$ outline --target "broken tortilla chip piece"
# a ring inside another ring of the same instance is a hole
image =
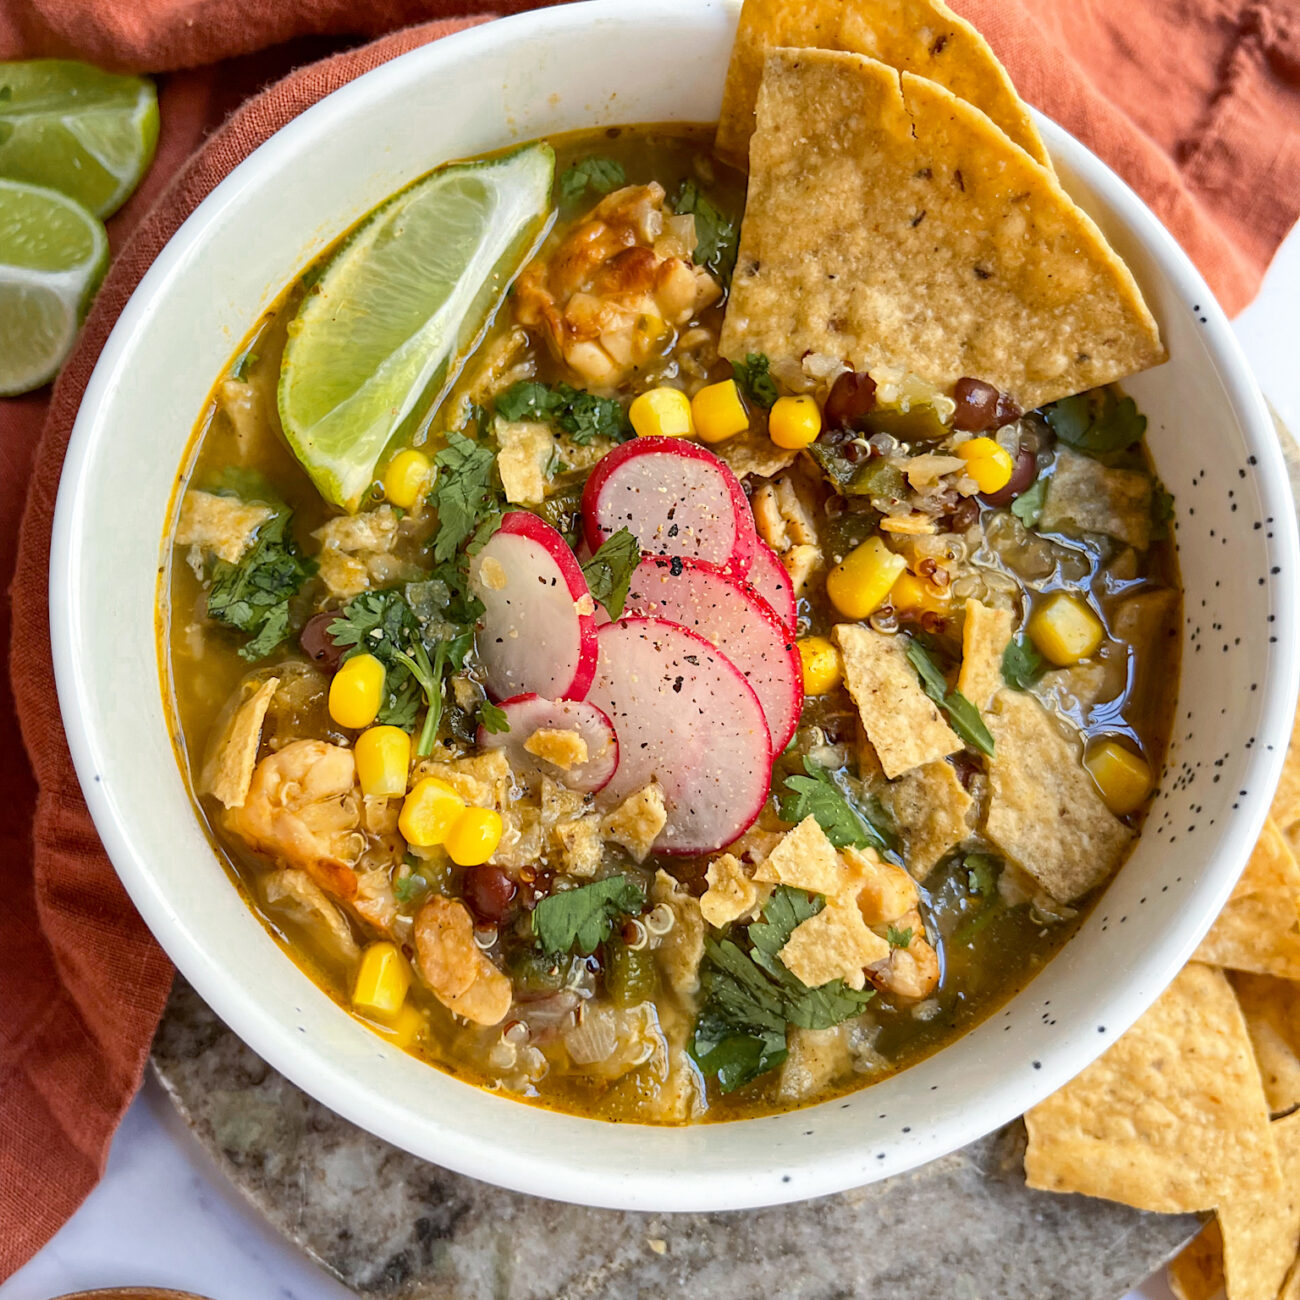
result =
[[[916,673],[906,657],[905,640],[854,624],[835,625],[832,635],[841,652],[845,684],[858,709],[862,725],[886,775],[890,780],[916,767],[960,750],[963,744],[949,728],[937,706],[925,694]]]
[[[745,166],[766,52],[774,47],[815,48],[856,53],[934,81],[985,113],[1008,137],[1046,167],[1051,162],[1029,114],[1007,74],[980,33],[938,0],[747,0],[742,9],[725,85],[716,141],[718,151],[738,165]]]
[[[231,715],[224,731],[210,749],[199,779],[200,792],[213,794],[226,808],[241,808],[244,804],[251,784],[266,714],[279,685],[279,677],[272,677],[259,684],[250,682],[245,685],[246,696]],[[253,684],[258,687],[250,696],[246,693]]]
[[[883,790],[883,799],[904,841],[904,859],[913,877],[922,881],[945,854],[969,835],[971,829],[967,820],[973,801],[962,785],[952,765],[941,759],[923,765],[905,773]]]
[[[1144,472],[1107,468],[1094,459],[1060,447],[1054,471],[1048,482],[1046,496],[1037,526],[1043,532],[1084,533],[1101,533],[1118,539],[1142,552],[1150,546],[1152,478]]]
[[[1027,1113],[1026,1178],[1029,1186],[1041,1190],[1097,1196],[1158,1213],[1191,1212],[1280,1191],[1282,1178],[1263,1091],[1246,1027],[1231,988],[1222,972],[1194,961],[1184,968],[1157,1002],[1100,1058],[1067,1085]]]
[[[1229,900],[1195,954],[1196,960],[1233,969],[1277,976],[1284,979],[1300,979],[1300,866],[1275,823],[1267,819],[1261,835]]]
[[[1300,983],[1264,975],[1234,972],[1230,977],[1248,1027],[1271,1112],[1276,1115],[1300,1106]]]
[[[965,615],[962,634],[962,656],[956,689],[982,713],[988,708],[994,695],[1003,686],[1002,657],[1011,639],[1013,618],[1011,610],[991,607],[971,598],[965,602]]]
[[[776,366],[814,352],[842,360],[858,371],[888,369],[912,373],[946,391],[964,375],[988,381],[1027,409],[1116,380],[1166,359],[1158,329],[1130,272],[1050,173],[1014,144],[983,114],[938,85],[857,54],[777,49],[767,55],[751,148],[749,185],[738,258],[718,351],[732,360],[763,352]]]
[[[1126,853],[1133,833],[1107,808],[1073,746],[1065,739],[1046,710],[1030,695],[1003,688],[984,720],[995,740],[995,756],[989,760],[989,801],[985,830],[995,845],[1058,902],[1071,903],[1110,877]]]
[[[814,816],[808,815],[778,843],[767,858],[754,872],[754,880],[761,883],[783,884],[832,898],[846,890],[856,879],[856,875],[841,858]]]
[[[707,889],[700,899],[701,914],[708,924],[719,929],[743,917],[755,915],[770,893],[770,889],[755,882],[747,872],[742,862],[731,853],[719,855],[710,863],[706,873]]]
[[[852,989],[862,989],[865,983],[864,967],[887,958],[890,952],[889,942],[868,928],[855,901],[850,899],[830,902],[818,913],[797,925],[777,955],[788,970],[811,989],[840,978]]]

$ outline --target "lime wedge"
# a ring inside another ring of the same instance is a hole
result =
[[[0,179],[0,398],[36,389],[53,377],[69,351],[84,313],[108,263],[108,241],[102,224],[80,204],[51,189]]]
[[[547,144],[532,144],[492,160],[443,166],[377,207],[332,257],[291,321],[280,374],[278,403],[282,426],[291,447],[326,501],[354,511],[372,484],[380,457],[402,423],[427,394],[435,408],[453,382],[458,364],[476,344],[510,283],[536,245],[550,207],[555,155]]]
[[[36,60],[0,64],[0,176],[55,188],[84,204],[100,219],[109,216],[131,195],[153,158],[160,123],[154,85],[145,79],[111,74],[77,61]]]

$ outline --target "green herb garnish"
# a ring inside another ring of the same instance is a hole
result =
[[[395,901],[402,906],[408,904],[429,890],[430,884],[424,876],[417,872],[410,872],[393,880],[392,887]]]
[[[908,948],[912,940],[914,931],[911,926],[900,930],[889,924],[886,937],[891,948],[904,949]]]
[[[996,890],[1000,860],[990,853],[973,852],[965,855],[963,865],[967,873],[968,893],[982,897],[990,897]]]
[[[770,375],[770,362],[766,355],[759,353],[749,353],[743,362],[732,361],[733,376],[736,382],[746,396],[757,405],[766,410],[770,409],[778,399],[779,394]]]
[[[1041,478],[1012,502],[1009,509],[1028,528],[1035,527],[1041,515],[1045,500],[1047,481]]]
[[[434,459],[438,474],[431,496],[438,514],[438,528],[433,547],[434,559],[440,563],[450,560],[462,543],[473,535],[484,514],[494,512],[499,498],[495,483],[495,456],[491,449],[458,432],[447,434],[447,445],[437,452]]]
[[[1130,397],[1119,397],[1111,388],[1099,388],[1062,399],[1043,408],[1043,413],[1049,425],[1060,440],[1086,455],[1097,457],[1124,450],[1142,439],[1148,422]]]
[[[1169,537],[1169,526],[1174,514],[1174,496],[1157,480],[1153,486],[1150,515],[1151,523],[1150,536],[1152,540],[1160,540]]]
[[[802,762],[806,775],[792,775],[785,778],[784,784],[789,793],[778,797],[779,814],[783,820],[796,824],[810,815],[814,816],[826,836],[836,848],[868,846],[887,851],[891,850],[891,835],[884,830],[853,800],[831,772],[805,756]]]
[[[552,386],[528,380],[516,382],[495,398],[494,405],[497,415],[508,421],[529,420],[554,423],[578,445],[587,446],[598,436],[620,442],[630,436],[631,428],[622,404],[616,399],[599,396],[563,383]]]
[[[675,214],[690,214],[694,216],[696,244],[692,259],[699,265],[705,266],[725,284],[729,283],[734,270],[738,248],[739,234],[737,222],[727,216],[703,194],[697,182],[688,178],[680,186],[672,202]]]
[[[504,734],[510,730],[510,723],[505,710],[490,701],[485,700],[478,707],[478,721],[485,731],[491,734]]]
[[[965,743],[987,756],[992,757],[994,753],[994,742],[975,705],[959,692],[948,690],[945,677],[920,642],[913,637],[907,646],[907,657],[918,673],[927,696],[947,714],[953,730]]]
[[[1014,637],[1005,648],[1001,663],[1001,673],[1005,683],[1016,690],[1025,691],[1040,678],[1046,669],[1046,660],[1025,634],[1021,633]]]
[[[603,543],[589,561],[581,566],[592,597],[604,606],[611,619],[616,620],[622,616],[633,574],[641,559],[641,550],[636,538],[627,528],[621,528]]]
[[[645,894],[635,882],[623,875],[614,875],[590,884],[552,894],[540,901],[530,915],[533,932],[545,954],[560,955],[575,950],[584,955],[589,955],[610,936],[614,920],[621,916],[639,913],[645,905]]]
[[[602,195],[608,194],[626,184],[625,170],[620,163],[607,157],[593,155],[577,162],[561,174],[559,185],[561,198],[566,201],[576,199],[590,189]]]

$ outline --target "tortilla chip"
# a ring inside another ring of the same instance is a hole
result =
[[[200,777],[200,791],[212,794],[227,808],[239,808],[244,805],[251,783],[261,739],[266,713],[279,685],[280,678],[272,677],[261,683],[253,694],[244,699],[231,716],[220,741],[211,747]]]
[[[853,1069],[853,1059],[839,1025],[827,1029],[811,1030],[795,1027],[788,1034],[788,1054],[781,1068],[776,1094],[782,1101],[793,1102],[805,1101],[847,1075]]]
[[[1159,1213],[1192,1212],[1281,1189],[1281,1174],[1262,1087],[1246,1028],[1230,986],[1222,972],[1193,961],[1183,969],[1159,1000],[1099,1059],[1058,1092],[1027,1113],[1028,1147],[1024,1158],[1027,1184],[1040,1190],[1091,1195]]]
[[[961,784],[952,765],[943,760],[937,760],[907,772],[886,788],[884,796],[889,811],[904,840],[904,856],[908,869],[916,879],[923,880],[943,856],[970,834],[971,829],[967,820],[973,801]]]
[[[714,452],[731,468],[738,478],[754,475],[765,478],[773,477],[793,464],[798,455],[797,451],[779,448],[766,436],[751,432],[731,439],[713,448]]]
[[[183,497],[174,543],[182,547],[196,545],[228,563],[237,563],[256,538],[258,528],[273,516],[274,511],[266,505],[245,503],[237,498],[191,489]]]
[[[825,834],[814,816],[809,815],[784,837],[754,873],[754,881],[787,885],[831,898],[845,891],[854,877]]]
[[[982,713],[987,710],[996,692],[1003,686],[1002,657],[1011,639],[1013,616],[1010,610],[990,607],[972,599],[966,601],[963,629],[962,656],[956,689]]]
[[[699,969],[704,953],[705,926],[699,901],[682,887],[675,877],[660,869],[656,873],[650,889],[650,898],[655,903],[670,906],[676,923],[661,940],[657,951],[660,964],[669,987],[679,994],[693,993],[699,989]]]
[[[1280,829],[1290,840],[1300,820],[1300,712],[1298,710],[1280,780],[1275,794],[1270,813]]]
[[[775,50],[768,55],[760,96],[739,254],[718,350],[729,359],[764,352],[776,366],[812,352],[845,361],[857,370],[910,372],[946,391],[963,375],[985,379],[1028,409],[1129,375],[1166,359],[1157,327],[1131,274],[1051,174],[1009,141],[982,113],[926,80],[851,53]]]
[[[1197,960],[1233,969],[1271,975],[1290,980],[1300,979],[1300,866],[1275,823],[1267,819],[1261,835],[1227,904],[1194,956]]]
[[[995,756],[988,761],[990,796],[985,829],[988,836],[1014,864],[1024,870],[1057,902],[1070,903],[1109,878],[1123,859],[1133,834],[1106,806],[1088,772],[1084,769],[1076,746],[1069,743],[1039,702],[1027,694],[1003,688],[984,719],[995,741]]]
[[[639,862],[644,860],[668,820],[662,787],[656,782],[651,783],[630,795],[616,808],[604,817],[601,824],[601,831],[606,838],[622,845]]]
[[[903,868],[882,860],[874,849],[846,847],[841,853],[856,878],[850,887],[866,924],[878,927],[898,920],[917,908],[919,896],[915,882]]]
[[[706,873],[707,889],[700,899],[701,912],[708,925],[721,929],[735,920],[756,915],[770,890],[755,883],[737,857],[729,853],[721,855],[710,863]]]
[[[1211,1219],[1205,1227],[1179,1255],[1169,1263],[1167,1271],[1168,1283],[1177,1300],[1213,1300],[1222,1291],[1224,1284],[1223,1261],[1223,1239],[1217,1218]]]
[[[1121,540],[1140,551],[1147,549],[1150,543],[1152,480],[1147,474],[1135,471],[1108,468],[1091,458],[1060,447],[1054,471],[1048,482],[1046,496],[1038,524],[1039,531],[1073,533],[1101,533]]]
[[[1230,977],[1248,1027],[1271,1110],[1276,1116],[1300,1105],[1300,983],[1264,975],[1233,972]]]
[[[564,771],[570,771],[573,767],[588,761],[589,753],[586,741],[576,729],[540,728],[524,741],[524,750]]]
[[[497,466],[506,499],[509,503],[536,504],[544,501],[547,483],[546,469],[555,451],[555,438],[547,424],[532,421],[510,422],[498,419],[494,426],[500,449],[497,456]]]
[[[743,167],[747,159],[765,54],[773,47],[817,48],[862,54],[936,82],[986,114],[1008,137],[1046,167],[1051,166],[1048,154],[1008,75],[979,32],[938,0],[745,0],[725,85],[716,142],[719,152]]]
[[[777,955],[786,968],[811,989],[836,979],[843,979],[848,988],[861,989],[865,983],[865,966],[889,957],[890,943],[867,927],[855,902],[849,899],[829,902],[819,913],[796,926],[789,939]]]
[[[916,672],[907,660],[903,640],[859,625],[841,624],[834,627],[832,635],[841,652],[845,684],[858,709],[864,729],[886,776],[892,779],[923,764],[943,758],[961,749],[962,743],[945,723],[942,713],[923,691]]]

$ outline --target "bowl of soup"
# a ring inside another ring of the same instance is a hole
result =
[[[1042,343],[1033,310],[1011,330],[992,320],[1007,241],[976,259],[950,301],[951,257],[921,269],[929,301],[882,332],[880,298],[833,284],[886,237],[835,131],[792,119],[803,101],[897,95],[898,78],[854,54],[779,52],[767,62],[748,159],[714,135],[738,17],[729,5],[568,5],[494,23],[407,54],[334,93],[269,140],[201,204],[139,286],[106,347],[78,418],[60,491],[52,569],[52,629],[64,724],[97,827],[134,901],[175,963],[229,1025],[301,1087],[370,1131],[444,1166],[532,1194],[623,1208],[725,1209],[825,1194],[916,1166],[1011,1119],[1083,1067],[1136,1018],[1185,961],[1232,887],[1262,821],[1285,748],[1294,689],[1294,520],[1268,415],[1218,307],[1172,239],[1114,175],[1058,127],[1024,114],[1044,160],[927,83],[901,82],[913,121],[940,112],[1024,179],[1007,200],[1046,264],[1090,268]],[[871,155],[923,195],[894,239],[946,240],[985,173],[947,166],[917,133]],[[917,361],[964,310],[982,317],[947,374]]]

